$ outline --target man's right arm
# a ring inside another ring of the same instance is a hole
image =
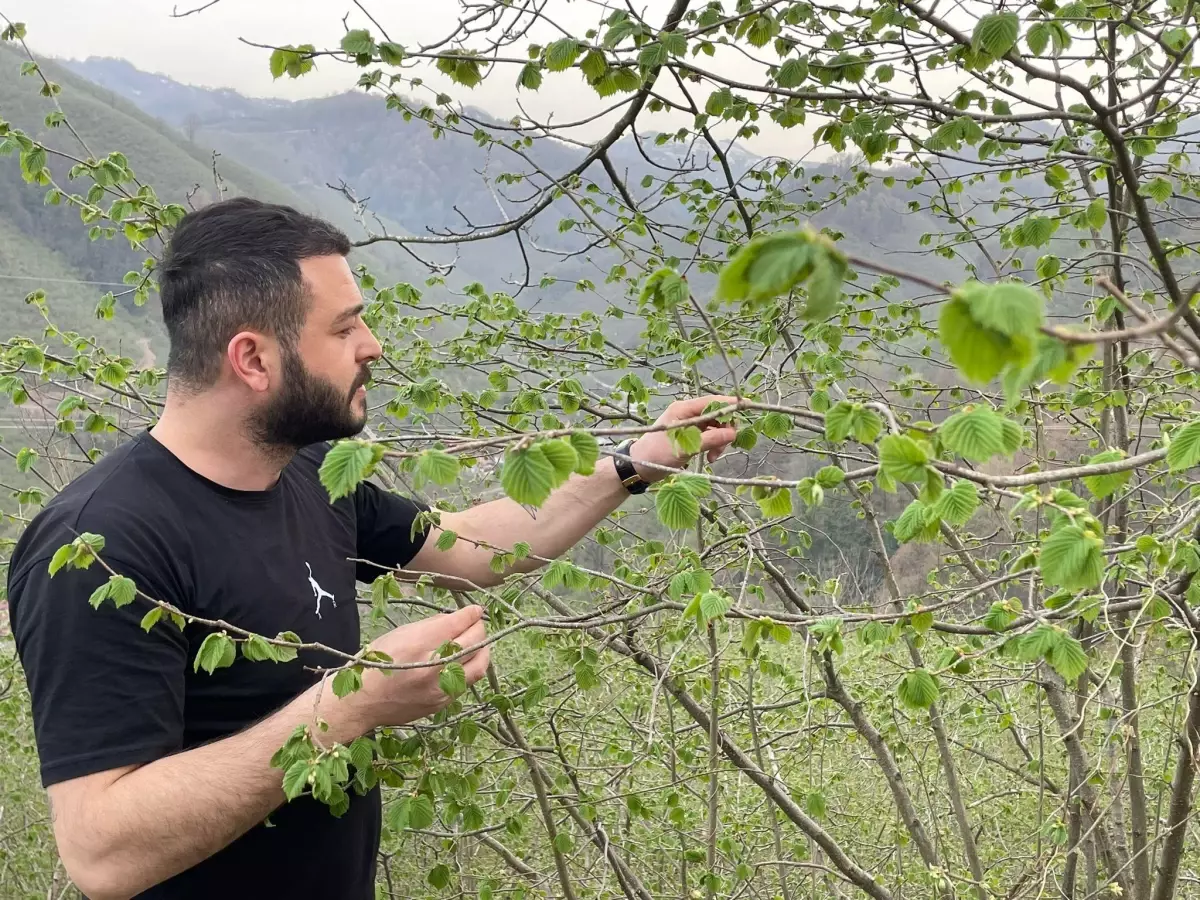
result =
[[[360,691],[339,700],[327,686],[315,685],[272,715],[233,736],[133,767],[121,767],[54,784],[48,789],[54,812],[55,836],[66,871],[92,900],[123,900],[196,864],[220,850],[262,820],[284,800],[281,771],[270,766],[271,757],[299,725],[323,719],[330,727],[319,735],[323,744],[346,743],[379,725],[401,725],[434,713],[451,701],[438,685],[438,666],[391,672],[366,671]],[[450,614],[434,616],[390,631],[371,644],[398,662],[426,661],[448,640],[467,648],[486,639],[481,608],[473,605]],[[486,647],[462,661],[469,685],[483,676],[490,658]]]
[[[314,721],[314,713],[329,723],[329,730],[321,734],[321,742],[347,744],[374,725],[361,719],[354,703],[340,702],[326,686],[322,694],[318,684],[270,716],[232,736],[136,766],[124,766],[52,784],[48,789],[56,841],[65,869],[82,892],[93,900],[123,900],[203,861],[256,825],[284,801],[281,770],[270,766],[270,758],[300,724]]]

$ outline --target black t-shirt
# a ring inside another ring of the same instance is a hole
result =
[[[165,616],[147,633],[139,625],[150,604],[141,598],[119,609],[109,600],[94,610],[87,598],[110,574],[99,564],[47,574],[53,552],[85,531],[105,537],[101,558],[145,593],[203,618],[220,619],[271,638],[283,631],[351,653],[361,647],[355,581],[371,582],[384,570],[351,560],[366,559],[387,567],[403,566],[419,551],[424,534],[411,535],[414,518],[424,506],[363,481],[352,495],[333,502],[317,478],[326,443],[301,450],[267,491],[229,489],[194,472],[145,431],[103,458],[50,501],[22,534],[10,562],[8,593],[12,629],[29,686],[43,785],[123,765],[140,764],[228,736],[272,713],[309,687],[319,677],[303,667],[333,663],[331,655],[303,652],[291,663],[249,661],[239,653],[232,667],[194,672],[195,652],[211,629],[191,623],[182,632]],[[219,853],[138,897],[177,900],[227,895],[362,900],[372,898],[381,819],[379,790],[360,796],[351,790],[349,810],[339,819],[309,796],[287,803]]]

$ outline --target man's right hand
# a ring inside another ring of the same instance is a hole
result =
[[[440,665],[397,670],[368,669],[363,673],[362,686],[359,691],[344,698],[342,702],[349,701],[363,733],[379,726],[398,726],[435,714],[449,704],[452,699],[439,686]],[[381,636],[370,644],[370,648],[387,653],[395,663],[425,662],[432,659],[441,646],[450,640],[464,648],[480,643],[486,636],[482,606],[472,605],[448,614],[441,614],[399,627]],[[490,648],[486,646],[458,660],[464,669],[468,687],[482,678],[489,664]]]

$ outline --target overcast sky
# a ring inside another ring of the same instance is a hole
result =
[[[6,9],[0,0],[0,11],[27,24],[29,45],[37,54],[80,59],[92,56],[122,57],[142,69],[195,85],[232,88],[251,96],[296,99],[327,95],[352,89],[362,69],[329,59],[319,59],[317,69],[301,78],[272,80],[268,66],[269,51],[247,45],[242,40],[274,45],[311,43],[319,48],[336,47],[344,31],[343,17],[349,14],[348,27],[368,27],[378,36],[378,31],[351,0],[223,0],[197,14],[175,19],[171,11],[191,9],[205,0],[23,0]],[[548,73],[538,93],[515,90],[516,66],[505,66],[473,90],[439,81],[440,73],[432,72],[429,80],[446,89],[460,102],[482,108],[502,118],[518,114],[518,99],[530,115],[564,121],[597,112],[607,105],[582,84],[579,72]],[[364,5],[394,41],[408,47],[442,39],[455,30],[461,8],[457,0],[367,0]],[[747,146],[755,152],[799,158],[812,148],[805,128],[782,130],[765,120],[762,136]],[[549,7],[557,24],[577,35],[597,25],[605,12],[592,0],[560,0]],[[729,53],[720,68],[729,74],[757,80],[763,78],[761,67]],[[673,130],[690,121],[690,117],[643,116],[639,121],[640,131]],[[667,0],[641,0],[650,21],[660,18]],[[580,140],[592,140],[606,130],[611,118],[573,135]],[[549,41],[557,35],[543,31],[532,38]],[[525,44],[514,47],[511,56],[524,55]],[[702,89],[696,100],[702,104],[708,92]]]

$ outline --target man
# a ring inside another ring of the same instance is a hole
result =
[[[333,503],[316,477],[329,441],[358,434],[366,423],[366,381],[382,349],[361,318],[363,302],[346,259],[351,244],[338,229],[289,209],[239,197],[191,213],[180,222],[164,255],[159,289],[170,345],[167,401],[159,422],[113,451],[54,498],[24,531],[9,565],[9,613],[32,699],[36,736],[58,849],[69,875],[90,899],[214,897],[371,898],[381,819],[379,788],[352,801],[341,818],[308,796],[284,804],[280,773],[268,761],[296,727],[322,717],[330,726],[321,740],[346,744],[377,727],[410,723],[446,706],[434,667],[365,673],[361,690],[339,700],[305,666],[336,664],[329,654],[304,653],[290,663],[237,661],[210,674],[193,670],[196,651],[211,628],[191,623],[182,631],[165,620],[146,633],[139,625],[148,601],[91,608],[87,598],[114,571],[133,579],[140,591],[198,617],[225,621],[271,638],[283,630],[349,653],[361,646],[354,586],[394,566],[434,573],[447,583],[489,586],[501,580],[488,566],[492,555],[469,540],[507,548],[522,540],[541,558],[559,557],[620,504],[630,491],[667,473],[632,461],[677,468],[687,464],[662,431],[642,435],[619,466],[607,456],[589,477],[574,476],[548,499],[536,517],[506,498],[442,517],[442,526],[464,537],[445,553],[411,527],[422,505],[363,482],[353,495]],[[486,640],[481,607],[473,606],[394,629],[372,644],[399,662],[422,661],[449,639],[468,649]],[[47,572],[54,551],[84,531],[103,535],[102,565]],[[702,451],[714,460],[735,436],[733,428],[713,423],[703,429]],[[697,416],[714,397],[672,404],[659,422]],[[485,646],[463,661],[469,684],[481,678],[490,659]]]

